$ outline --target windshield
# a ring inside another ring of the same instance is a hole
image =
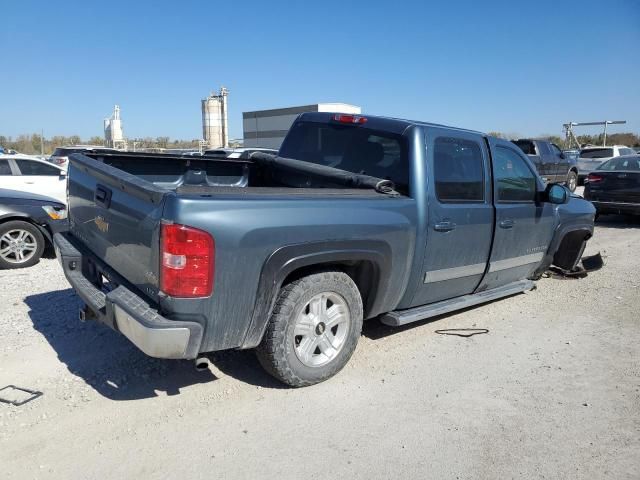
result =
[[[615,158],[605,162],[596,169],[601,170],[618,171],[622,170],[631,171],[640,171],[640,156],[636,156],[632,157],[622,157]]]
[[[340,169],[355,173],[368,175],[393,181],[399,191],[408,191],[409,166],[404,138],[400,135],[371,130],[360,126],[329,124],[310,122],[299,122],[293,126],[282,145],[279,155],[285,157]]]
[[[591,148],[589,149],[585,149],[580,152],[580,158],[607,158],[613,156],[613,148]]]

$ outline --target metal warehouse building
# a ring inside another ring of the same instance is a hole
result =
[[[252,147],[279,148],[289,128],[298,115],[305,112],[331,112],[361,114],[361,108],[353,105],[341,103],[320,103],[320,104],[247,112],[243,112],[243,117],[244,147]]]

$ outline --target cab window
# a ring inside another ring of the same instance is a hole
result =
[[[495,151],[494,160],[494,175],[496,180],[498,201],[503,202],[531,202],[535,201],[536,189],[536,179],[534,174],[523,159],[515,151],[508,148],[498,146]]]
[[[483,158],[481,148],[477,142],[465,139],[452,137],[437,137],[434,143],[434,172],[436,195],[440,202],[484,202]]]
[[[60,170],[52,166],[39,162],[29,160],[19,159],[15,159],[15,161],[21,174],[28,176],[60,176]]]
[[[12,173],[7,159],[0,159],[0,175],[12,175]]]

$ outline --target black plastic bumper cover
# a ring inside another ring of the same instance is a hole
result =
[[[78,295],[95,315],[97,320],[122,333],[147,355],[158,358],[185,359],[197,358],[203,334],[202,326],[195,322],[171,320],[162,316],[137,295],[122,284],[107,294],[100,290],[82,274],[83,253],[71,243],[66,233],[56,233],[54,237],[54,247],[67,279]]]

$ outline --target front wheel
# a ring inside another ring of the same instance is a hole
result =
[[[10,221],[0,225],[0,269],[12,269],[28,267],[33,265],[38,262],[44,250],[45,242],[43,235],[35,226],[27,222],[21,221]]]
[[[340,371],[350,359],[356,347],[362,329],[363,315],[362,301],[358,288],[350,277],[345,273],[336,271],[329,271],[306,276],[290,283],[282,288],[278,296],[274,310],[261,343],[257,349],[258,358],[265,370],[282,382],[293,387],[307,386],[326,380]]]
[[[574,171],[570,171],[567,176],[566,185],[571,192],[575,191],[578,185],[578,176]]]

